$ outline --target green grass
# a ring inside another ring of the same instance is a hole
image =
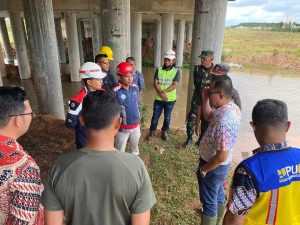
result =
[[[223,54],[223,60],[226,62],[237,62],[249,67],[263,67],[269,64],[271,67],[297,69],[300,69],[300,32],[282,32],[268,31],[246,30],[242,30],[226,29],[224,37]]]

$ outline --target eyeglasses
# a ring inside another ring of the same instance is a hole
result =
[[[23,113],[14,115],[10,115],[9,117],[20,116],[27,115],[31,115],[32,119],[35,117],[35,113],[33,111],[28,113]]]
[[[209,96],[215,93],[217,93],[221,94],[221,92],[217,91],[213,92],[208,92],[208,94]]]

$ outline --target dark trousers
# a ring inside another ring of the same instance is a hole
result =
[[[171,114],[176,101],[171,101],[167,102],[156,100],[154,102],[153,111],[153,115],[151,121],[150,131],[155,131],[157,127],[158,121],[160,117],[163,110],[164,110],[164,120],[163,124],[162,131],[168,131],[169,129],[171,118]]]

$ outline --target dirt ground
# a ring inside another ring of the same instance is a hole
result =
[[[44,184],[48,177],[49,170],[50,170],[56,158],[60,155],[65,152],[71,151],[75,149],[74,140],[74,132],[66,127],[63,120],[60,120],[52,116],[46,115],[48,116],[37,116],[33,120],[28,131],[25,135],[18,139],[18,141],[23,147],[34,159],[40,168],[42,180]]]

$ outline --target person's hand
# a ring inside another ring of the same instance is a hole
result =
[[[200,125],[198,124],[196,124],[195,129],[195,133],[198,138],[200,134]]]
[[[200,169],[199,167],[199,172],[201,177],[204,178],[206,176],[207,172],[203,171],[202,166]]]
[[[166,93],[163,91],[160,92],[160,97],[161,97],[163,101],[167,101],[168,99]]]

